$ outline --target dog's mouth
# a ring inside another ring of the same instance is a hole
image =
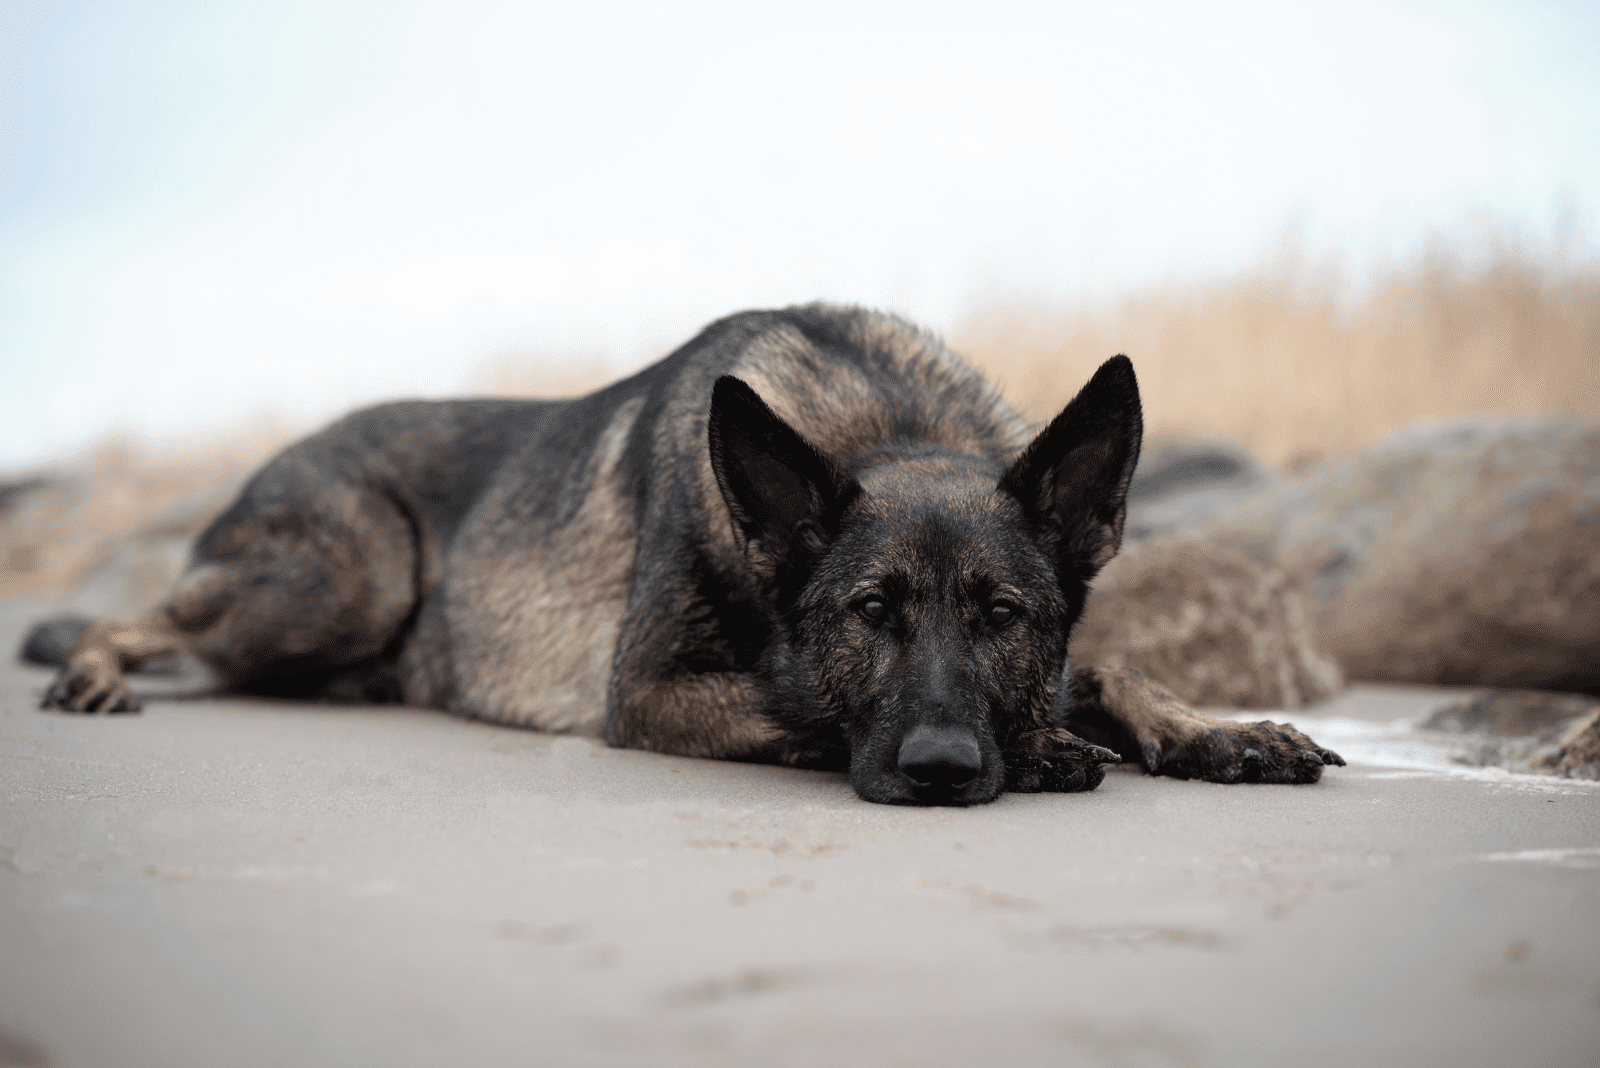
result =
[[[863,800],[875,803],[914,806],[937,806],[964,807],[991,802],[999,796],[1000,776],[995,776],[992,784],[986,777],[965,786],[920,785],[904,781],[903,777],[882,772],[865,780],[852,775],[852,783],[857,793]]]

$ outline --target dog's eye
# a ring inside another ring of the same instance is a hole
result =
[[[1016,608],[1009,604],[1002,602],[993,605],[989,608],[987,617],[990,624],[995,627],[1003,627],[1012,621],[1017,614]]]
[[[888,608],[881,599],[871,598],[862,603],[859,607],[860,614],[871,622],[882,622],[888,617]]]

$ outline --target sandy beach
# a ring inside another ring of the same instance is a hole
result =
[[[972,810],[890,808],[859,802],[841,775],[667,757],[404,709],[332,707],[234,698],[153,702],[139,716],[85,717],[35,710],[49,673],[10,660],[24,627],[50,606],[11,599],[0,614],[0,769],[0,1064],[33,1066],[394,1065],[1586,1065],[1600,1053],[1600,785],[1455,767],[1406,727],[1460,691],[1360,685],[1292,720],[1351,761],[1311,787],[1229,786],[1155,779],[1124,766],[1088,795],[1013,795]]]

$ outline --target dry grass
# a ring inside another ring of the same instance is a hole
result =
[[[105,442],[63,470],[48,474],[44,487],[17,495],[0,513],[0,595],[59,596],[68,592],[108,560],[114,547],[132,535],[158,539],[192,537],[231,500],[245,477],[293,434],[288,427],[262,422],[223,438],[181,445],[142,444],[127,440]]]
[[[614,368],[606,353],[600,350],[556,353],[537,350],[510,349],[496,354],[470,375],[465,384],[465,392],[474,395],[543,397],[552,398],[585,394],[620,378],[622,374]]]
[[[1044,420],[1061,407],[1107,355],[1125,351],[1133,357],[1142,381],[1150,439],[1202,433],[1239,439],[1269,462],[1285,465],[1357,449],[1397,425],[1428,416],[1565,412],[1600,418],[1600,268],[1554,269],[1508,254],[1475,270],[1437,258],[1394,273],[1357,298],[1346,297],[1330,273],[1304,270],[1289,262],[1214,283],[1153,289],[1098,306],[1067,308],[1038,303],[991,303],[967,318],[951,340],[988,371],[1030,416]],[[259,424],[222,439],[181,446],[108,443],[71,465],[49,486],[0,505],[0,594],[62,596],[110,559],[114,548],[136,534],[148,542],[192,535],[224,505],[241,480],[300,428]],[[556,396],[584,392],[617,377],[603,353],[508,352],[488,361],[463,384],[465,393]]]
[[[1121,351],[1132,357],[1140,377],[1150,438],[1214,434],[1239,440],[1269,462],[1283,466],[1358,449],[1398,425],[1425,418],[1478,414],[1516,415],[1561,412],[1600,418],[1600,269],[1552,269],[1507,253],[1476,269],[1462,268],[1439,256],[1382,279],[1357,298],[1345,297],[1331,272],[1306,271],[1287,262],[1230,280],[1137,292],[1103,306],[1067,308],[1038,303],[993,303],[974,313],[955,333],[952,343],[983,367],[1032,418],[1046,419],[1067,402],[1103,359]]]

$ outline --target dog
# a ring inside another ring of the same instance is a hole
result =
[[[136,710],[123,672],[180,651],[199,656],[230,691],[354,701],[398,701],[546,731],[599,733],[612,745],[674,754],[844,770],[858,795],[870,803],[964,805],[990,802],[1004,791],[1090,791],[1125,753],[1151,773],[1207,780],[1312,783],[1340,757],[1287,725],[1206,720],[1137,672],[1068,665],[1069,638],[1096,574],[1117,553],[1143,429],[1138,385],[1127,357],[1108,359],[1063,411],[1035,436],[987,383],[933,335],[887,313],[817,304],[728,316],[639,374],[578,399],[400,402],[360,411],[274,457],[197,540],[189,566],[164,604],[136,620],[87,623],[42,705],[82,712]]]

